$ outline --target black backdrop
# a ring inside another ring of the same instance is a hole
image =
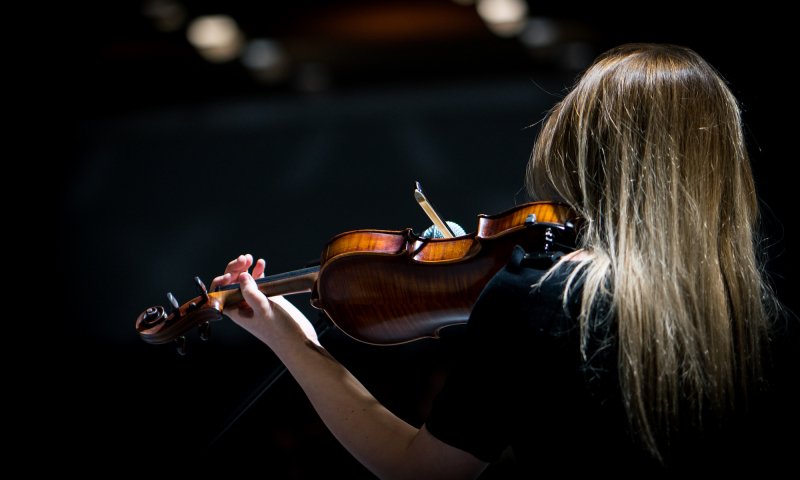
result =
[[[485,32],[463,37],[381,41],[368,46],[351,39],[313,58],[326,67],[327,89],[309,93],[290,81],[266,86],[252,80],[238,63],[211,65],[192,52],[181,33],[161,34],[147,24],[138,2],[112,2],[74,10],[71,49],[64,57],[71,88],[63,90],[57,137],[75,154],[57,170],[57,270],[64,282],[58,292],[70,306],[65,318],[47,318],[58,323],[53,362],[35,381],[47,391],[42,407],[35,409],[32,450],[63,454],[75,468],[93,470],[99,457],[127,469],[157,465],[183,469],[220,463],[232,468],[259,465],[276,478],[306,478],[330,472],[370,478],[329,435],[296,385],[268,350],[229,322],[215,323],[209,343],[190,335],[187,357],[177,356],[171,347],[145,345],[134,332],[134,319],[146,306],[164,303],[167,290],[183,301],[194,295],[191,279],[196,274],[209,282],[234,255],[247,252],[266,257],[270,274],[297,268],[318,258],[322,246],[332,235],[357,228],[424,229],[430,224],[412,198],[413,181],[420,180],[443,215],[472,231],[478,213],[498,213],[521,201],[522,176],[538,122],[574,79],[581,68],[531,54],[514,41]],[[768,265],[779,293],[790,308],[796,309],[797,230],[795,226],[792,127],[796,94],[789,69],[795,60],[789,16],[766,9],[699,17],[683,4],[664,5],[661,13],[630,17],[531,6],[532,13],[554,17],[581,39],[580,51],[594,55],[616,44],[632,41],[670,42],[692,47],[719,69],[741,102],[773,260]],[[458,343],[459,326],[442,338],[393,347],[365,346],[330,328],[322,342],[389,407],[413,423],[420,424]],[[203,2],[189,9],[189,13],[231,13],[260,35],[316,38],[313,25],[301,28],[297,17],[323,8],[311,1],[269,10],[242,2]],[[363,2],[340,2],[341,11],[365,7]],[[295,303],[316,319],[305,295]]]

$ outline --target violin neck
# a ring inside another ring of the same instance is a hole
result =
[[[310,292],[319,274],[320,266],[315,266],[264,277],[256,280],[259,290],[268,297],[282,295],[296,294]],[[225,305],[237,304],[243,300],[240,289],[239,283],[235,283],[218,288],[209,295],[219,295],[224,297],[223,301]]]
[[[319,274],[320,266],[315,266],[273,275],[262,278],[256,280],[260,291],[267,296],[286,295],[309,292],[311,289]]]

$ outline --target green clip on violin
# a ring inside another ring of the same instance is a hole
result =
[[[427,238],[417,235],[409,228],[402,230],[358,230],[346,232],[333,237],[323,249],[319,266],[269,276],[256,280],[260,290],[268,296],[311,292],[311,305],[325,313],[337,328],[358,341],[379,345],[399,344],[422,338],[437,337],[442,328],[467,321],[472,307],[482,290],[495,273],[507,263],[516,244],[530,252],[540,252],[546,255],[575,250],[577,216],[566,205],[550,202],[533,202],[520,205],[497,215],[478,215],[478,229],[470,234],[440,238]],[[201,294],[181,306],[169,292],[170,309],[155,305],[141,313],[136,320],[135,327],[141,338],[152,345],[176,341],[181,352],[185,344],[185,334],[194,327],[199,327],[201,339],[208,338],[211,321],[221,320],[225,308],[244,301],[238,284],[229,284],[209,293],[200,278],[194,277]],[[418,199],[421,205],[425,199],[419,192]]]

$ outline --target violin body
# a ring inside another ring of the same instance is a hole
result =
[[[425,337],[437,337],[440,328],[466,322],[474,303],[489,280],[507,263],[516,244],[528,251],[562,250],[574,248],[574,238],[570,223],[570,212],[566,207],[549,203],[535,203],[523,205],[499,215],[480,215],[477,232],[454,238],[421,238],[408,229],[401,231],[357,230],[334,237],[323,252],[319,277],[312,291],[311,304],[324,311],[339,329],[359,341],[382,345],[402,343]],[[531,214],[536,220],[525,224]]]
[[[324,312],[339,329],[356,340],[377,345],[397,344],[428,337],[438,337],[441,328],[467,321],[473,305],[488,282],[508,261],[515,246],[519,245],[526,250],[546,253],[567,252],[575,249],[577,217],[566,205],[549,202],[533,202],[516,207],[497,215],[478,215],[478,229],[470,234],[452,238],[422,238],[410,230],[358,230],[343,233],[332,238],[322,251],[319,266],[272,276],[257,280],[260,290],[268,296],[311,292],[311,304]],[[173,308],[169,314],[162,306],[152,307],[141,313],[136,321],[136,328],[143,340],[156,344],[182,339],[189,329],[199,325],[202,334],[207,332],[211,321],[221,319],[224,307],[239,304],[243,299],[237,283],[207,293],[201,281],[195,278],[202,295],[181,306],[168,294]]]

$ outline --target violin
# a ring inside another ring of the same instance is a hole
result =
[[[418,235],[409,228],[402,230],[354,230],[336,235],[325,246],[321,253],[319,265],[257,279],[258,287],[267,297],[311,292],[310,305],[324,313],[337,328],[357,341],[378,345],[400,344],[423,338],[436,338],[444,327],[466,322],[474,303],[487,283],[508,261],[515,246],[547,256],[571,251],[575,249],[577,216],[565,205],[553,202],[530,202],[495,215],[478,214],[477,230],[466,235],[429,238]],[[185,345],[185,334],[197,326],[202,339],[207,339],[211,322],[222,319],[225,307],[241,304],[243,298],[238,283],[222,286],[209,293],[199,276],[194,279],[201,294],[181,306],[169,292],[170,310],[160,306],[149,307],[137,317],[135,327],[141,338],[152,345],[177,341],[179,353]]]

